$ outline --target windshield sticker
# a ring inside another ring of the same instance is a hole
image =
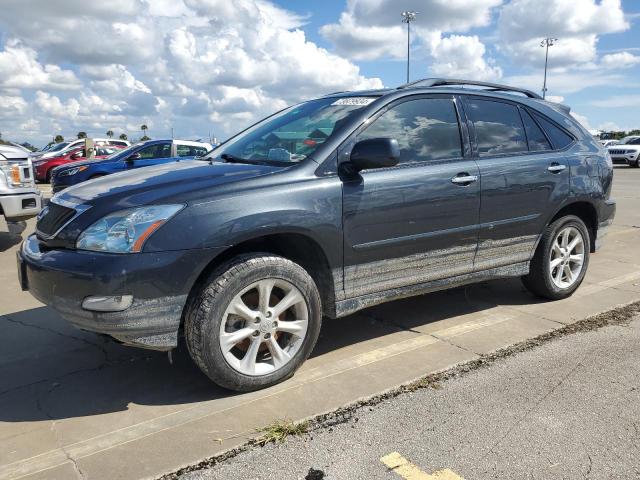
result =
[[[368,105],[373,102],[376,98],[368,97],[347,97],[339,99],[331,104],[333,106],[341,105],[364,106]]]

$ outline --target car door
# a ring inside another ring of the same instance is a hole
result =
[[[474,269],[480,271],[529,261],[547,219],[546,213],[560,206],[569,191],[569,173],[566,159],[562,153],[554,150],[550,141],[526,108],[508,101],[467,96],[464,103],[480,171],[481,185],[481,200],[479,244]]]
[[[344,284],[345,297],[349,298],[455,276],[472,272],[477,240],[480,197],[477,166],[468,149],[466,127],[460,125],[454,96],[436,96],[432,95],[400,100],[379,112],[350,138],[339,151],[339,161],[346,161],[353,145],[360,140],[381,137],[395,138],[399,142],[401,155],[399,164],[395,167],[363,171],[352,178],[343,178]]]
[[[149,145],[135,152],[137,157],[132,161],[128,162],[128,168],[139,168],[168,162],[173,160],[172,155],[172,142],[168,141],[166,142],[160,142]]]

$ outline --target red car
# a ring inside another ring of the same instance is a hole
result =
[[[36,181],[49,183],[52,169],[60,165],[81,161],[86,159],[85,148],[76,148],[58,156],[34,161],[33,164]],[[110,146],[97,146],[95,156],[96,159],[100,159],[105,158],[121,149],[114,146],[108,145]]]

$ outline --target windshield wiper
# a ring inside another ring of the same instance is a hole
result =
[[[224,153],[220,155],[220,158],[226,162],[227,163],[245,163],[249,164],[254,163],[250,160],[246,159],[232,155],[233,154]]]
[[[222,153],[219,158],[223,160],[227,163],[240,163],[256,165],[279,166],[287,166],[291,165],[291,162],[277,161],[271,160],[267,160],[247,159],[235,156],[231,154]]]

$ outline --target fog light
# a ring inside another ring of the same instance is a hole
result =
[[[130,307],[133,301],[133,296],[129,295],[123,295],[121,296],[90,296],[85,298],[82,303],[82,308],[86,310],[102,312],[112,312],[123,311]]]

